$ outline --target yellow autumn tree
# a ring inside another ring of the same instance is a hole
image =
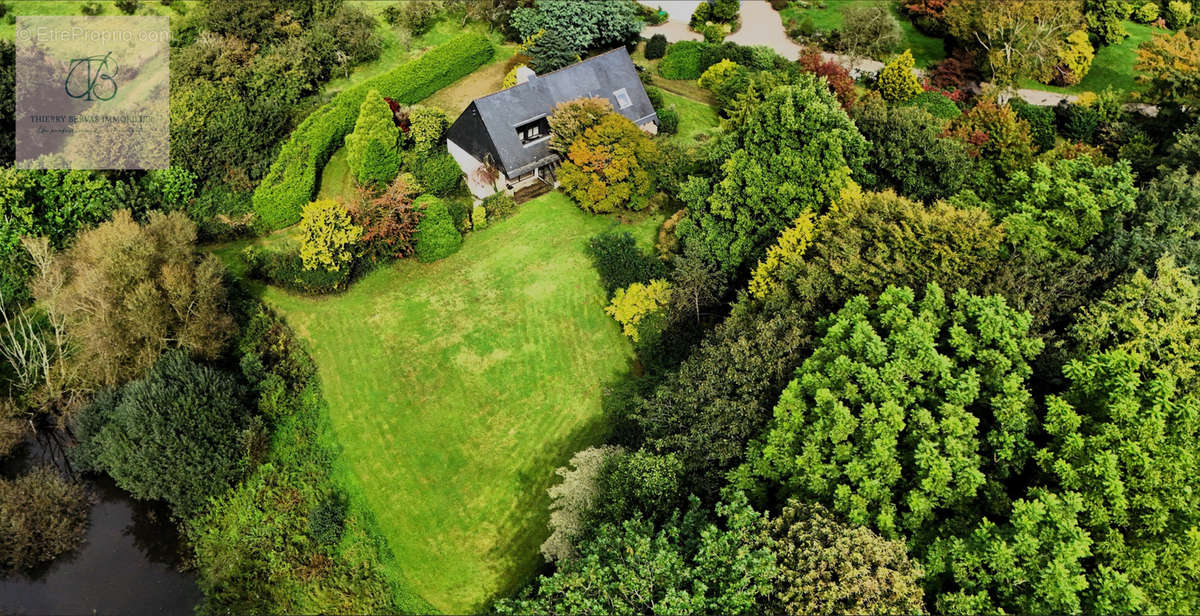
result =
[[[312,202],[304,206],[299,227],[301,235],[300,242],[300,255],[306,270],[314,270],[322,268],[328,271],[338,271],[343,267],[348,267],[354,259],[354,247],[363,232],[362,227],[353,224],[348,212],[341,204],[329,199],[325,199]]]
[[[1137,60],[1134,67],[1138,74],[1137,79],[1148,86],[1144,96],[1150,102],[1188,106],[1200,106],[1200,39],[1194,39],[1182,30],[1172,35],[1156,35],[1149,41],[1142,43],[1137,50]]]
[[[669,282],[663,279],[656,279],[646,283],[633,283],[626,288],[617,290],[606,312],[622,325],[623,333],[636,343],[643,339],[648,332],[648,328],[660,324],[660,317],[664,317],[670,301],[672,288]]]
[[[906,50],[890,62],[881,70],[878,80],[878,88],[884,99],[890,102],[905,101],[922,92],[922,87],[913,72],[915,62],[910,50]]]
[[[749,285],[750,293],[757,299],[763,299],[770,295],[780,287],[781,283],[778,278],[778,273],[785,265],[800,263],[815,233],[814,214],[806,211],[788,228],[783,231],[775,245],[769,248],[764,259],[758,263]]]

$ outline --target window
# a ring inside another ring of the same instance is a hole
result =
[[[633,105],[625,87],[621,89],[617,90],[613,93],[618,103],[620,109],[624,109]]]
[[[516,126],[516,130],[521,140],[522,144],[527,144],[545,138],[549,136],[549,127],[548,120],[544,117]]]

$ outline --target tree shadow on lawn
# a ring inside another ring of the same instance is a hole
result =
[[[517,471],[520,479],[527,487],[516,507],[509,511],[497,525],[497,534],[500,538],[487,553],[487,560],[500,570],[508,585],[486,599],[485,611],[491,611],[496,601],[513,596],[539,575],[547,575],[553,572],[553,566],[542,557],[539,550],[533,557],[532,567],[528,557],[517,548],[523,546],[539,546],[549,535],[548,525],[550,500],[547,489],[561,481],[555,470],[568,464],[575,453],[588,447],[605,445],[616,420],[608,411],[607,404],[610,390],[629,387],[636,358],[630,358],[628,371],[602,386],[605,412],[578,426],[565,438],[557,442],[546,444]]]

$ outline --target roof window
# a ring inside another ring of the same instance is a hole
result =
[[[632,103],[627,91],[624,87],[613,92],[614,96],[618,103],[620,109],[624,109],[630,107]]]

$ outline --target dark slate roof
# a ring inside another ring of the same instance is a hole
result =
[[[474,100],[448,130],[447,137],[481,161],[487,156],[511,178],[554,160],[555,156],[549,149],[548,138],[522,145],[516,127],[550,114],[558,103],[585,97],[604,97],[612,103],[613,109],[638,124],[657,118],[631,58],[623,46],[556,71],[530,78],[527,82]],[[614,93],[622,88],[626,89],[632,105],[622,110]]]

